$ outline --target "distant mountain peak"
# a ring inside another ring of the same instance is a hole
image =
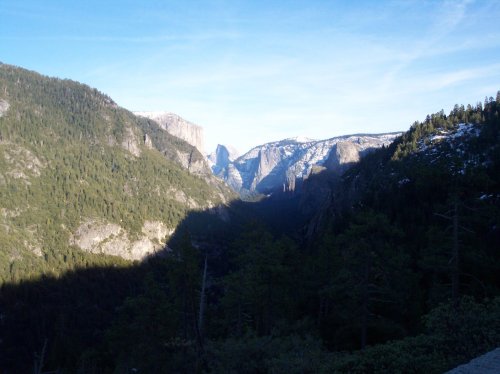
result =
[[[230,160],[233,161],[239,157],[240,155],[239,151],[234,147],[230,145],[228,145],[218,144],[217,146],[216,153],[217,151],[217,150],[221,150],[225,148],[227,151],[229,155]]]
[[[211,168],[214,174],[217,175],[223,170],[227,168],[229,164],[236,160],[239,156],[239,152],[234,147],[226,145],[218,144],[216,150],[207,156]]]
[[[359,161],[360,157],[372,150],[391,143],[400,133],[395,133],[387,134],[363,135],[349,135],[336,137],[324,140],[316,140],[301,136],[268,143],[253,148],[243,155],[233,160],[229,158],[227,150],[219,147],[213,159],[212,171],[219,177],[225,180],[228,185],[236,191],[244,194],[248,192],[269,193],[279,189],[287,190],[295,190],[296,180],[302,180],[308,177],[314,167],[321,166],[338,172],[342,172],[353,163]]]

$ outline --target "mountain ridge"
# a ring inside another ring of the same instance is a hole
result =
[[[127,110],[119,107],[110,97],[88,86],[73,81],[47,77],[18,67],[0,64],[0,99],[2,103],[2,114],[0,118],[0,193],[2,197],[2,213],[0,217],[0,277],[2,281],[19,279],[52,269],[58,272],[89,261],[96,263],[103,261],[119,262],[117,256],[130,260],[142,259],[162,249],[174,229],[192,209],[210,209],[226,204],[235,197],[232,192],[214,177],[200,152],[186,142],[167,133],[154,121],[137,117]]]
[[[301,182],[309,175],[313,167],[322,166],[331,169],[336,169],[338,173],[342,172],[351,164],[358,161],[360,157],[376,148],[389,145],[400,133],[383,133],[381,134],[362,134],[344,135],[321,140],[308,139],[304,141],[291,138],[270,142],[254,147],[243,155],[230,162],[225,158],[223,164],[215,164],[211,166],[215,174],[224,180],[236,191],[242,193],[248,192],[269,193],[281,189],[287,191],[294,191],[298,181]],[[337,154],[331,152],[340,143],[351,143],[350,152],[345,152],[346,147],[336,148]]]

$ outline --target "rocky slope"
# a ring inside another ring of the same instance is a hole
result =
[[[307,139],[290,138],[281,141],[268,143],[254,148],[242,156],[233,161],[228,157],[229,153],[222,147],[218,148],[212,169],[216,175],[225,180],[228,185],[236,191],[243,193],[247,192],[270,193],[278,189],[288,191],[293,191],[299,183],[309,175],[314,167],[322,167],[340,173],[344,171],[363,156],[373,150],[390,144],[399,134],[392,133],[388,134],[368,135],[348,135],[319,141]]]
[[[134,112],[134,114],[154,120],[160,125],[160,127],[168,132],[172,135],[177,137],[196,147],[201,154],[204,154],[204,141],[203,128],[184,119],[176,114],[168,112]]]

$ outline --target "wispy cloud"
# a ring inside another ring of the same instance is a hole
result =
[[[0,55],[8,62],[20,64],[28,60],[30,68],[52,73],[63,71],[65,76],[95,86],[129,109],[170,110],[206,127],[207,143],[230,142],[243,149],[260,142],[296,135],[325,138],[344,133],[385,131],[405,128],[413,121],[436,109],[445,108],[448,102],[474,102],[478,95],[493,94],[500,86],[500,30],[496,25],[500,12],[500,4],[496,0],[456,1],[304,2],[219,2],[197,3],[177,1],[165,2],[100,2],[89,0],[71,7],[51,0],[41,3],[34,0],[0,3]]]
[[[500,63],[485,66],[466,69],[457,69],[429,74],[425,76],[420,75],[410,80],[410,84],[413,89],[423,93],[432,91],[436,91],[454,87],[467,82],[476,80],[477,81],[487,78],[496,78],[500,84]]]
[[[427,57],[431,54],[435,54],[440,48],[439,42],[454,30],[464,17],[467,5],[473,1],[465,0],[460,2],[454,1],[450,1],[444,2],[430,18],[432,22],[427,28],[421,31],[422,36],[413,40],[407,40],[404,53],[399,53],[399,62],[388,71],[384,75],[382,83],[379,87],[380,94],[383,95],[393,90],[393,86],[397,83],[399,75],[416,61]]]

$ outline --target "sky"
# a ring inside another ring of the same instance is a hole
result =
[[[82,1],[50,0],[0,0],[0,62],[20,66],[46,75],[75,80],[89,85],[109,95],[121,106],[133,111],[170,111],[203,127],[207,154],[219,144],[233,145],[242,153],[257,145],[296,136],[320,139],[355,133],[377,133],[407,130],[413,122],[442,109],[447,113],[457,104],[474,104],[500,91],[500,0],[408,1],[230,0],[199,1],[195,0],[88,0]]]

